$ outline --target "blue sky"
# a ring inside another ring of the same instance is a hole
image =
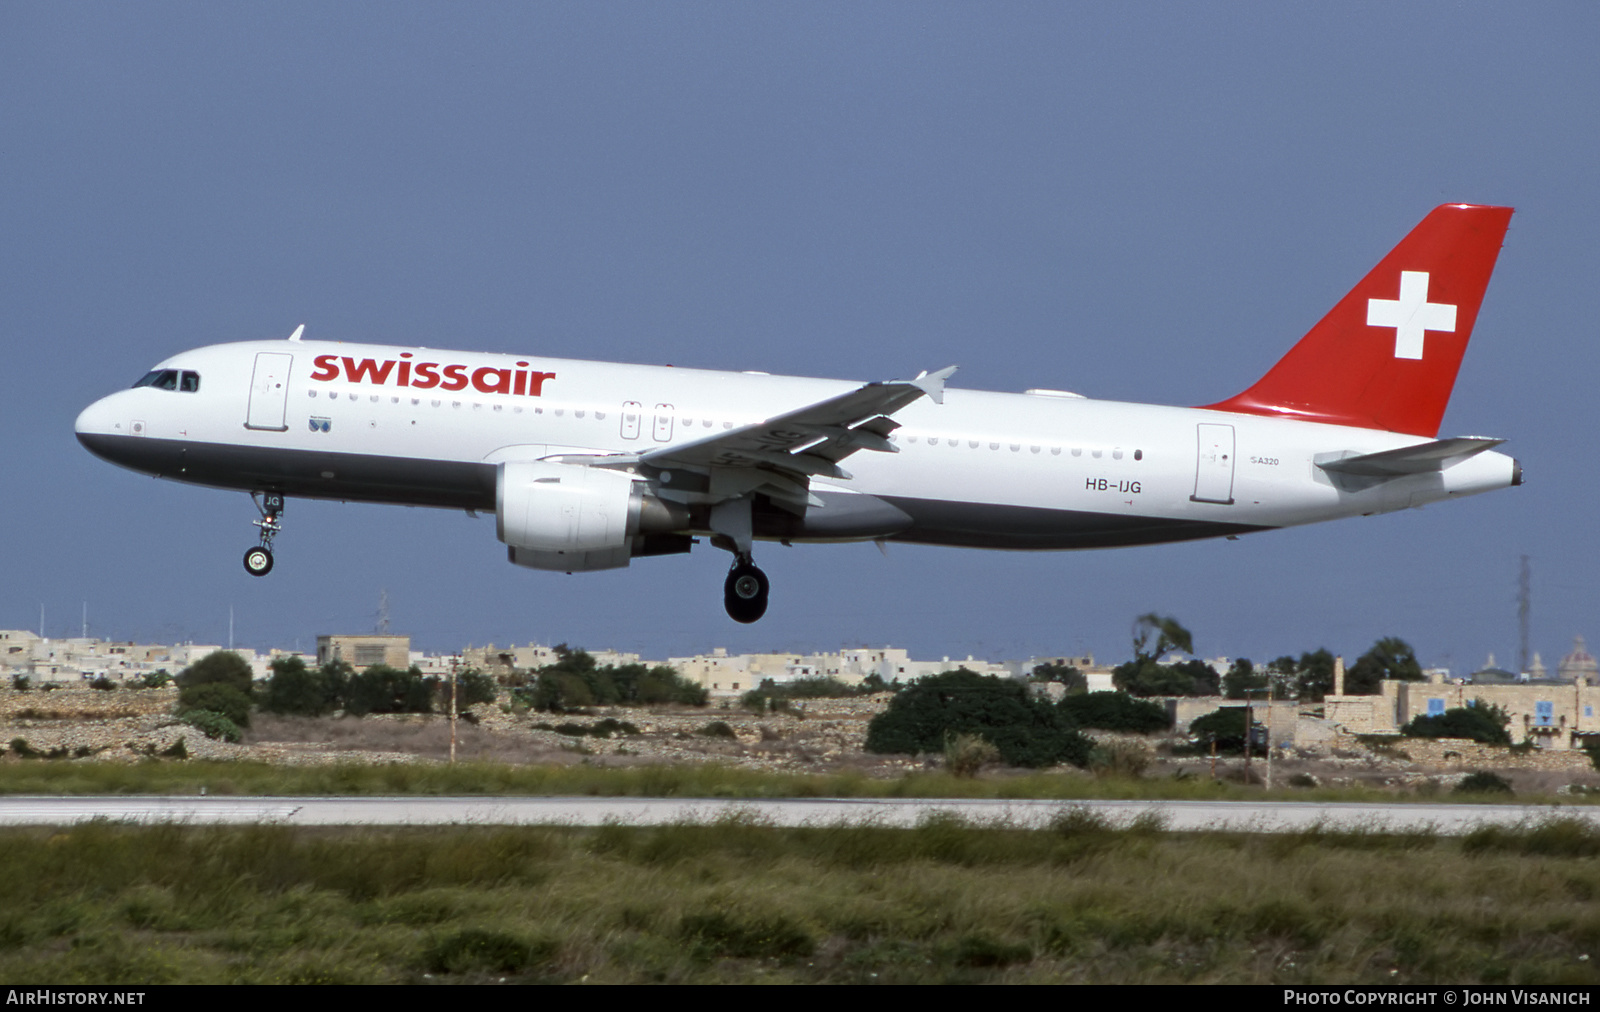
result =
[[[1323,646],[1354,656],[1384,634],[1406,637],[1428,664],[1515,658],[1517,558],[1533,558],[1533,644],[1550,664],[1596,622],[1593,440],[1600,227],[1600,10],[1589,4],[407,4],[65,4],[15,1],[0,7],[0,317],[10,362],[0,489],[0,625],[76,634],[87,601],[91,635],[225,641],[231,605],[240,645],[311,647],[318,632],[367,630],[387,589],[393,625],[430,650],[535,639],[674,655],[712,648],[808,650],[893,642],[923,657],[1077,652],[1124,658],[1132,617],[1155,609],[1186,622],[1201,653],[1269,657]],[[176,350],[285,334],[305,322],[310,336],[874,380],[959,362],[958,386],[1004,390],[1058,386],[1109,399],[1202,405],[1254,381],[1430,208],[1450,200],[1518,207],[1442,432],[1502,436],[1527,469],[1527,486],[1428,509],[1222,541],[1091,553],[1013,554],[898,546],[767,547],[758,557],[775,582],[769,617],[750,629],[729,622],[719,604],[726,554],[711,550],[575,577],[510,567],[489,520],[438,511],[291,501],[273,575],[255,581],[239,565],[254,514],[247,497],[148,479],[94,460],[71,436],[76,412]]]

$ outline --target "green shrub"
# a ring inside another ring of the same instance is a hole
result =
[[[1066,712],[1048,701],[1034,697],[1022,682],[979,675],[964,668],[919,679],[895,696],[887,709],[870,722],[865,746],[869,752],[914,754],[943,751],[947,735],[979,735],[994,745],[1006,763],[1016,766],[1043,766],[1065,763],[1086,766],[1093,742],[1076,730]]]
[[[1025,943],[1009,943],[982,933],[965,936],[958,942],[952,955],[953,960],[957,965],[972,968],[999,968],[1019,963],[1025,963],[1033,960],[1033,950]]]
[[[431,713],[438,678],[423,678],[419,669],[415,667],[402,671],[383,665],[374,665],[361,672],[350,676],[344,688],[344,709],[348,715],[358,716],[374,713]]]
[[[157,671],[147,673],[137,680],[135,684],[140,688],[152,689],[164,687],[173,681],[172,675],[165,669],[158,669]]]
[[[1113,691],[1105,691],[1065,696],[1059,705],[1078,726],[1118,732],[1147,733],[1168,730],[1173,725],[1165,707],[1158,703]]]
[[[215,682],[186,686],[179,691],[178,714],[181,718],[186,712],[196,710],[215,712],[224,716],[237,727],[249,727],[251,703],[249,697],[242,693],[231,684]]]
[[[1489,744],[1511,745],[1511,740],[1506,728],[1511,718],[1500,707],[1475,700],[1472,706],[1448,709],[1444,713],[1431,716],[1423,715],[1415,717],[1401,729],[1401,733],[1411,737],[1468,739]]]
[[[276,658],[270,665],[272,672],[260,691],[261,707],[271,713],[311,716],[321,716],[339,707],[348,671],[347,665],[337,663],[311,670],[298,655]]]
[[[1454,793],[1491,794],[1504,794],[1509,795],[1515,793],[1510,782],[1494,773],[1486,771],[1476,771],[1465,777],[1454,789]]]
[[[12,689],[18,691],[31,691],[31,684],[29,676],[19,674],[12,677]]]
[[[551,960],[557,952],[558,944],[548,939],[531,939],[515,934],[478,928],[468,928],[437,938],[424,953],[423,964],[430,971],[436,973],[492,972],[507,973],[520,973],[535,969]]]
[[[248,698],[252,689],[253,673],[249,664],[238,654],[232,651],[219,650],[208,655],[183,670],[176,678],[180,688],[216,683],[232,686]]]
[[[235,743],[239,742],[242,737],[239,727],[223,713],[200,709],[193,709],[180,714],[180,719],[185,723],[198,729],[209,738]]]
[[[92,689],[103,691],[111,691],[116,689],[116,684],[106,676],[102,674],[93,679],[89,684]]]
[[[1097,774],[1139,779],[1149,768],[1155,758],[1148,746],[1138,742],[1110,741],[1099,745],[1091,752],[1090,767]]]
[[[1246,725],[1246,708],[1241,706],[1220,708],[1191,722],[1189,732],[1192,741],[1201,749],[1208,749],[1214,740],[1218,752],[1224,754],[1243,754],[1245,747]],[[1254,722],[1256,735],[1258,741],[1263,730],[1259,722]],[[1258,743],[1252,751],[1260,750]]]
[[[554,712],[600,705],[652,705],[672,703],[695,706],[705,706],[710,695],[707,690],[685,679],[669,666],[648,667],[641,664],[599,667],[587,652],[560,645],[555,648],[560,660],[539,670],[530,691],[520,690],[512,697],[538,710]]]
[[[738,918],[720,911],[685,915],[680,923],[680,935],[691,944],[696,955],[703,960],[717,957],[734,958],[768,958],[772,959],[803,958],[812,955],[816,948],[816,940],[800,926],[783,916],[753,919]]]
[[[590,736],[608,739],[618,734],[635,735],[641,733],[638,727],[630,722],[617,720],[613,718],[606,718],[592,724],[581,724],[574,722],[567,722],[553,726],[543,722],[533,725],[536,729],[551,730],[557,733],[570,736]]]
[[[946,768],[956,777],[975,777],[984,765],[1000,761],[999,749],[979,735],[954,734],[947,737],[944,755]]]
[[[738,735],[726,721],[714,721],[705,725],[695,733],[701,736],[713,738],[736,739]]]
[[[498,687],[493,677],[474,668],[469,668],[455,674],[457,710],[480,704],[493,704],[497,697]],[[438,680],[439,708],[441,712],[449,712],[451,688],[449,678],[442,678]]]

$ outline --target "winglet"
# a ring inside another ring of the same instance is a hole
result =
[[[943,404],[945,381],[957,370],[957,366],[953,365],[932,373],[924,371],[908,383],[920,390],[929,397],[937,404]]]
[[[297,342],[301,341],[305,326],[304,324],[300,324],[293,332],[287,340]]]

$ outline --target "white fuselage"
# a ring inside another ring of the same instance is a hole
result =
[[[142,386],[106,396],[77,419],[77,434],[93,452],[125,466],[185,482],[298,496],[493,510],[495,464],[561,455],[635,453],[692,442],[847,392],[860,385],[844,381],[339,343],[279,340],[213,346],[176,355],[156,367],[195,373],[197,391]],[[1453,466],[1356,487],[1330,479],[1317,462],[1426,443],[1418,436],[1211,410],[1121,403],[1050,394],[1014,394],[948,389],[941,404],[924,398],[895,413],[894,453],[858,452],[841,462],[850,478],[813,478],[813,492],[878,497],[912,518],[903,530],[801,528],[782,535],[798,541],[868,537],[977,547],[1074,548],[1180,540],[1389,511],[1516,484],[1516,463],[1504,454],[1487,451]],[[845,499],[824,497],[819,516]]]

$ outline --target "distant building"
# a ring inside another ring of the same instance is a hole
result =
[[[1587,652],[1584,636],[1574,636],[1574,647],[1572,652],[1567,655],[1558,663],[1557,674],[1558,679],[1565,682],[1572,682],[1581,677],[1586,678],[1591,684],[1600,683],[1600,661]]]
[[[409,636],[378,634],[356,634],[352,635],[321,635],[317,641],[317,661],[319,666],[342,660],[358,672],[375,665],[382,665],[401,670],[407,669],[410,664],[410,640]]]

